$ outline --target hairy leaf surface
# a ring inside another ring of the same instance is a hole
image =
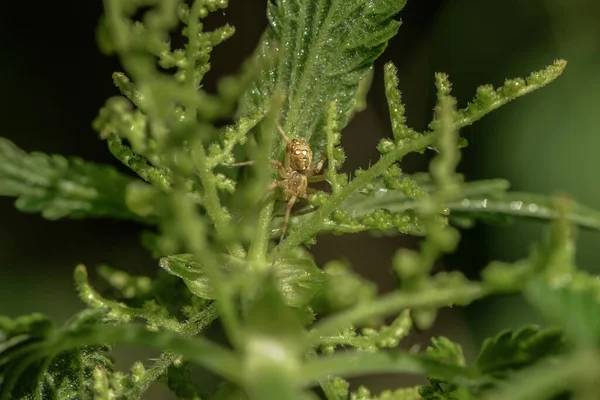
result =
[[[367,2],[360,0],[278,0],[268,3],[268,16],[270,24],[257,51],[257,59],[272,57],[274,48],[278,50],[279,63],[274,67],[263,72],[255,84],[246,95],[245,103],[246,113],[258,108],[264,109],[271,94],[278,89],[286,94],[286,101],[283,105],[281,123],[290,135],[309,139],[315,149],[321,149],[325,140],[323,129],[328,102],[333,100],[337,102],[340,115],[340,127],[345,126],[355,103],[355,96],[361,81],[370,70],[374,61],[383,51],[388,41],[397,32],[400,22],[391,18],[404,7],[405,0],[375,0]]]
[[[94,371],[98,368],[108,372],[112,370],[112,360],[105,355],[110,346],[85,346],[60,353],[56,348],[58,333],[48,319],[36,314],[11,320],[4,317],[0,318],[0,398],[7,399],[36,395],[45,399],[92,399],[94,395]],[[97,320],[100,313],[96,311],[87,311],[70,321],[64,329],[74,331]]]
[[[517,218],[552,221],[560,215],[555,206],[555,199],[551,196],[539,194],[506,191],[510,184],[502,178],[462,183],[459,195],[456,199],[447,203],[450,219],[459,226],[470,227],[477,221],[497,223],[505,223]],[[386,188],[382,180],[372,185],[368,193],[355,193],[342,203],[340,209],[348,211],[353,218],[360,218],[377,210],[384,209],[394,213],[405,213],[415,209],[419,203],[419,199],[415,199],[412,195],[405,190]],[[595,230],[600,230],[600,213],[587,206],[571,202],[570,208],[565,216],[567,220],[586,229]],[[426,175],[419,174],[411,177],[425,193],[435,193],[436,188],[428,179]],[[410,233],[419,234],[416,230]]]
[[[541,330],[536,327],[528,327],[515,331],[504,331],[492,338],[488,338],[483,344],[475,364],[479,371],[486,374],[503,374],[508,371],[515,370],[531,365],[540,360],[548,356],[561,353],[564,349],[564,342],[562,332],[557,329],[551,329]]]
[[[120,173],[110,166],[99,165],[76,158],[68,160],[60,155],[49,155],[38,152],[27,153],[5,138],[0,138],[0,195],[17,197],[16,206],[19,210],[26,212],[41,212],[44,217],[50,219],[69,218],[109,217],[138,220],[141,218],[130,211],[125,204],[125,187],[134,180]]]
[[[598,345],[600,341],[600,320],[598,316],[600,312],[600,284],[597,276],[591,275],[580,271],[570,277],[571,281],[568,286],[555,288],[540,279],[534,279],[525,287],[525,295],[529,302],[544,316],[551,322],[559,324],[564,327],[565,334],[573,342],[582,345]]]
[[[326,277],[322,270],[318,268],[312,260],[306,259],[299,259],[285,258],[277,261],[274,266],[274,279],[287,305],[295,307],[306,305],[324,286]],[[215,294],[204,267],[193,259],[193,254],[180,254],[162,258],[159,265],[168,272],[181,278],[193,294],[202,298],[215,299]],[[247,270],[247,264],[232,257],[223,256],[222,261],[223,272],[232,272],[240,274]]]

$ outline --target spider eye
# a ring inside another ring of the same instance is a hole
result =
[[[302,153],[303,155],[307,155],[309,153],[305,150],[303,150]]]
[[[295,153],[297,155],[301,154],[301,151],[300,150],[296,150]]]

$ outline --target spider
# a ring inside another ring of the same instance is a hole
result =
[[[312,168],[313,153],[307,141],[300,138],[296,138],[290,139],[281,127],[277,124],[277,128],[286,143],[284,162],[272,159],[268,162],[277,168],[279,174],[282,179],[275,181],[267,187],[267,193],[269,193],[278,187],[282,189],[283,193],[283,200],[287,202],[286,212],[282,224],[280,238],[280,242],[284,239],[292,208],[298,199],[307,199],[309,194],[318,192],[318,190],[308,187],[309,182],[320,182],[325,180],[324,175],[320,174],[326,160],[325,153],[315,168]],[[253,165],[257,161],[247,161],[239,163],[229,164],[227,166],[242,166]]]

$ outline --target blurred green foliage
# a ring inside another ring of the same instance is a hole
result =
[[[253,57],[235,74],[221,79],[213,92],[202,87],[213,49],[236,32],[227,24],[207,30],[206,17],[227,7],[227,0],[152,0],[147,2],[108,0],[96,34],[101,51],[118,57],[125,71],[112,74],[121,95],[108,99],[92,125],[113,155],[142,179],[135,179],[100,164],[21,150],[8,139],[0,139],[0,195],[17,197],[16,207],[25,212],[40,212],[46,219],[104,217],[141,222],[147,226],[142,242],[162,269],[154,277],[140,276],[102,264],[97,270],[109,288],[106,295],[90,284],[86,266],[77,265],[74,276],[78,294],[87,307],[58,328],[40,314],[15,318],[0,317],[0,398],[140,398],[154,381],[161,380],[178,398],[251,399],[315,399],[317,384],[328,399],[541,399],[569,393],[591,397],[600,374],[597,277],[576,268],[574,225],[599,230],[600,214],[567,198],[554,196],[524,178],[525,164],[514,163],[510,152],[495,160],[510,160],[517,187],[537,193],[511,192],[503,179],[474,180],[457,172],[464,148],[474,140],[463,132],[488,113],[555,80],[567,65],[562,58],[525,78],[510,78],[502,84],[478,86],[472,99],[463,107],[446,73],[435,73],[436,100],[431,124],[421,133],[407,125],[396,66],[389,62],[384,68],[384,84],[393,132],[379,142],[380,159],[367,169],[341,173],[345,158],[340,132],[361,109],[372,77],[373,64],[401,24],[394,17],[405,5],[394,0],[330,2],[280,0],[267,5],[269,24]],[[434,338],[426,352],[397,349],[414,325],[421,330],[432,328],[439,309],[507,293],[519,293],[539,318],[559,327],[550,329],[534,327],[505,331],[485,341],[475,361],[468,364],[460,345],[444,337]],[[457,227],[471,227],[479,220],[495,223],[528,218],[552,221],[545,240],[525,257],[502,255],[512,260],[491,262],[481,273],[482,280],[469,279],[457,271],[434,273],[436,260],[457,250],[461,235]],[[418,250],[398,249],[391,264],[399,281],[398,290],[378,296],[373,284],[355,274],[339,259],[320,268],[307,250],[320,234],[338,234],[365,232],[393,235],[408,233],[423,237]],[[309,171],[286,166],[279,170],[284,200],[304,196],[313,209],[291,218],[289,232],[276,242],[282,222],[275,211],[275,197],[265,197],[264,189],[274,177],[269,158],[283,159],[285,142],[274,138],[278,123],[291,135],[309,141],[318,161],[329,159],[325,175],[331,190],[308,196],[293,181],[312,177]],[[494,128],[523,133],[522,124],[534,124],[546,135],[570,121],[564,114],[551,125],[543,113],[561,103],[550,97],[492,124]],[[427,375],[430,384],[377,393],[362,386],[351,392],[347,378],[375,373],[409,373]],[[118,343],[152,346],[163,352],[149,368],[138,360],[127,373],[117,370],[107,353]],[[428,173],[406,174],[399,166],[405,155],[435,150]],[[220,385],[199,385],[188,371],[192,363],[215,375]],[[441,14],[455,22],[484,12],[473,4],[459,19],[449,5]],[[486,67],[483,48],[479,73],[501,65],[502,76],[524,74],[492,60]],[[500,26],[540,9],[530,4],[506,15]],[[226,336],[217,342],[203,332],[218,318]],[[453,62],[461,59],[460,50],[447,46],[435,54]],[[248,174],[226,168],[235,161],[252,159]],[[504,135],[499,150],[519,147],[519,139]],[[544,3],[550,19],[563,17],[555,3]],[[448,38],[443,20],[437,27]],[[381,319],[396,316],[388,325]]]

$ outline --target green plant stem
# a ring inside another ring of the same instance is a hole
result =
[[[432,145],[435,137],[433,131],[427,131],[417,138],[406,143],[398,141],[395,147],[381,158],[377,163],[360,175],[354,178],[351,182],[329,198],[327,202],[317,210],[310,220],[294,229],[292,229],[288,237],[278,246],[281,253],[285,253],[308,239],[319,231],[322,223],[346,198],[366,184],[373,181],[376,177],[380,175],[392,164],[411,152],[420,150]],[[450,130],[459,130],[464,127],[472,124],[488,113],[516,98],[531,92],[548,83],[560,75],[560,73],[555,73],[542,84],[525,85],[519,92],[510,96],[500,98],[490,106],[467,115],[464,114],[467,109],[460,110],[457,114],[461,117],[446,128]],[[554,64],[562,71],[566,65],[565,61],[561,60]]]
[[[96,326],[88,328],[84,328],[74,331],[66,331],[58,333],[47,346],[48,352],[41,354],[45,356],[83,346],[105,344],[109,343],[116,344],[120,343],[125,344],[144,345],[185,355],[186,359],[219,374],[236,383],[240,383],[242,379],[241,372],[241,362],[233,352],[206,339],[198,337],[191,338],[172,332],[149,332],[145,326],[128,325],[126,326]]]
[[[259,261],[258,263],[254,263],[254,265],[266,266],[267,264],[263,262],[266,256],[271,231],[270,228],[274,205],[274,201],[269,201],[261,210],[259,216],[254,238],[249,249],[249,259],[252,261]]]
[[[185,79],[187,84],[195,90],[196,90],[202,77],[195,77],[196,63],[196,54],[198,47],[198,42],[200,26],[199,19],[200,10],[203,5],[203,1],[194,1],[189,12],[187,24],[188,34],[188,42],[186,46],[186,54],[187,62],[185,70]],[[195,122],[197,117],[196,113],[197,111],[195,105],[189,105],[186,109],[186,116],[189,118],[194,118],[190,120]]]
[[[308,361],[305,365],[303,376],[304,385],[309,386],[315,385],[319,381],[331,376],[350,377],[360,375],[382,373],[408,373],[434,375],[449,381],[474,379],[477,375],[472,369],[450,365],[429,358],[424,356],[397,351],[391,351],[369,352],[352,350],[328,356],[324,356]]]
[[[459,118],[454,123],[454,129],[459,129],[472,124],[484,116],[519,97],[523,96],[541,88],[560,76],[560,72],[549,79],[548,79],[542,84],[530,84],[524,85],[519,91],[517,95],[502,97],[490,104],[486,106],[487,107],[469,115],[462,115],[460,114],[466,110],[461,110],[458,114]],[[562,70],[566,67],[566,60],[559,60],[554,64]]]
[[[204,199],[204,205],[208,215],[214,223],[215,229],[218,234],[222,235],[231,219],[228,214],[221,206],[216,186],[215,187],[214,177],[208,167],[206,154],[202,145],[198,144],[194,149],[193,153],[196,161],[197,169],[205,194]],[[230,254],[239,258],[244,258],[246,254],[244,249],[240,243],[233,243],[228,246]]]
[[[257,178],[254,184],[263,187],[267,186],[267,182],[271,179],[271,173],[269,161],[273,146],[274,135],[281,106],[284,98],[282,94],[278,91],[274,93],[267,117],[264,120],[262,132],[262,147],[257,155],[256,174]],[[265,265],[266,254],[270,237],[270,223],[272,219],[274,204],[272,193],[268,193],[267,198],[260,201],[262,205],[258,218],[258,225],[255,231],[254,237],[251,243],[249,252],[251,261],[258,261],[257,265]]]
[[[136,384],[130,391],[126,393],[125,397],[130,400],[140,399],[143,394],[151,384],[167,372],[167,369],[182,355],[169,351],[160,355],[158,359],[145,373],[141,381]],[[181,332],[185,337],[192,337],[198,334],[213,322],[218,317],[217,310],[214,304],[211,304],[183,325]]]
[[[409,309],[421,307],[436,307],[449,306],[455,303],[471,302],[489,294],[480,284],[472,283],[450,288],[440,288],[432,287],[415,293],[395,292],[382,296],[373,301],[361,304],[353,308],[336,313],[317,322],[310,333],[310,337],[313,344],[319,344],[322,337],[336,334],[339,329],[363,322],[368,319],[375,317],[381,317],[395,313],[405,309]]]
[[[204,146],[199,142],[193,147],[193,153],[197,166],[197,171],[201,181],[204,192],[204,205],[208,215],[213,222],[218,235],[222,236],[230,220],[228,213],[221,206],[216,186],[214,177],[210,169]],[[195,54],[198,50],[199,26],[199,17],[200,11],[203,5],[202,1],[195,1],[192,6],[188,19],[189,40],[186,46],[186,50],[187,66],[185,74],[186,84],[195,91],[199,85],[201,76],[195,76],[196,62],[196,58]],[[189,121],[197,121],[197,107],[192,101],[186,105],[186,119]],[[245,252],[242,246],[238,242],[228,245],[228,249],[232,255],[241,258],[245,256]]]
[[[323,222],[335,209],[339,207],[344,200],[366,184],[373,181],[395,162],[410,152],[417,151],[424,148],[432,142],[433,138],[433,134],[427,134],[406,143],[398,142],[394,148],[380,159],[377,163],[360,175],[354,178],[348,185],[344,186],[336,193],[331,196],[313,215],[310,219],[303,224],[292,230],[289,235],[280,245],[280,254],[287,252],[311,237],[322,228]]]
[[[143,179],[164,191],[168,191],[172,185],[171,179],[167,171],[161,169],[149,164],[148,161],[141,156],[136,154],[128,147],[123,144],[121,138],[115,135],[111,135],[107,140],[109,151],[119,160],[125,165],[139,175]]]

